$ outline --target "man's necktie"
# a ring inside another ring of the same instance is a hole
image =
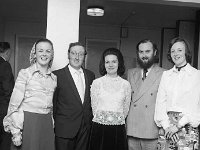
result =
[[[82,103],[84,102],[84,92],[85,94],[84,90],[84,86],[83,81],[81,77],[81,72],[79,71],[76,72],[77,76],[77,85],[76,83],[77,89],[78,90]]]
[[[146,79],[148,70],[147,69],[143,69],[143,75],[142,80],[145,80]]]

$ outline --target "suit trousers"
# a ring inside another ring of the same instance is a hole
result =
[[[11,134],[4,131],[3,122],[4,116],[5,118],[7,111],[7,107],[9,106],[2,104],[0,104],[0,150],[10,150],[11,144]]]
[[[0,127],[0,150],[10,150],[11,144],[11,135],[12,134],[8,133],[5,132],[3,127],[1,125]]]
[[[158,139],[145,139],[139,138],[128,136],[128,144],[129,150],[157,150],[157,143]]]
[[[74,138],[64,138],[56,136],[55,139],[56,150],[87,150],[88,148],[88,143],[90,131],[90,128],[87,128],[84,122],[84,120],[82,120],[80,128],[77,134]]]

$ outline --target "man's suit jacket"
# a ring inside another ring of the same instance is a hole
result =
[[[7,109],[10,99],[10,97],[12,93],[14,85],[14,77],[12,71],[11,65],[1,57],[0,58],[0,114],[2,114],[6,115],[7,111]]]
[[[140,68],[136,68],[128,70],[128,81],[130,82],[132,89],[132,98],[129,113],[127,119],[127,135],[139,138],[153,139],[158,137],[158,128],[155,123],[154,120],[155,104],[156,100],[157,92],[162,74],[164,70],[157,65],[153,65],[147,77],[143,82],[142,77],[142,69]]]
[[[89,128],[90,128],[92,121],[92,112],[90,94],[90,86],[95,78],[95,75],[91,71],[84,69],[83,70],[85,78],[85,96],[83,104],[82,102],[73,79],[69,70],[68,66],[65,67],[59,70],[53,72],[57,77],[57,86],[56,90],[54,94],[53,102],[55,125],[55,135],[59,137],[66,138],[71,138],[75,137],[81,125],[81,121],[83,120],[85,125]]]
[[[3,122],[3,118],[6,116],[9,103],[10,99],[10,97],[12,93],[14,86],[14,77],[12,71],[11,65],[0,56],[0,148],[1,150],[5,150],[10,149],[11,138],[9,133],[4,132]]]

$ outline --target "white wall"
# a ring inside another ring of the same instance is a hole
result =
[[[54,45],[54,59],[52,67],[53,71],[61,68],[65,66],[68,62],[68,55],[67,51],[68,49],[69,43],[76,42],[78,42],[79,37],[79,20],[80,4],[80,0],[48,0],[48,4],[47,23],[47,33],[46,37],[51,39]]]

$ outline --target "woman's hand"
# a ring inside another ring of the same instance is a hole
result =
[[[176,133],[172,135],[171,139],[173,143],[177,143],[179,139],[178,133]]]
[[[21,133],[17,133],[13,135],[12,138],[13,144],[16,146],[20,146],[22,143],[22,134]]]

